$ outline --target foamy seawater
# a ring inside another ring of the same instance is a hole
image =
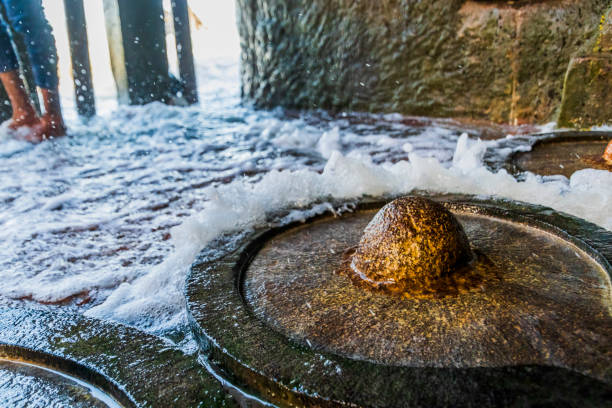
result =
[[[354,200],[364,196],[408,193],[414,189],[502,197],[546,205],[612,229],[612,173],[593,170],[578,171],[569,179],[561,176],[544,178],[529,173],[520,182],[504,171],[493,172],[484,165],[485,157],[499,161],[516,149],[525,149],[525,143],[513,143],[511,138],[495,141],[478,141],[478,130],[464,129],[452,122],[412,121],[398,115],[328,114],[324,112],[299,113],[278,111],[262,112],[240,104],[236,63],[199,67],[207,81],[200,88],[201,105],[187,108],[171,107],[156,103],[140,107],[121,107],[83,124],[72,118],[68,137],[34,146],[11,139],[4,131],[0,145],[0,286],[0,297],[63,304],[92,316],[118,321],[163,334],[185,325],[183,288],[189,266],[203,246],[224,232],[251,228],[278,221],[270,216],[286,208],[284,222],[335,209],[330,203]]]

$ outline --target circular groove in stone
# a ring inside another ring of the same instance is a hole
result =
[[[489,273],[501,275],[481,289],[437,299],[426,299],[409,296],[401,297],[375,293],[354,285],[344,276],[337,273],[342,267],[344,253],[358,242],[365,227],[376,211],[365,211],[335,219],[322,220],[293,229],[266,242],[246,270],[243,283],[246,301],[260,319],[285,336],[304,345],[350,358],[370,361],[381,364],[426,367],[487,367],[526,364],[555,365],[602,377],[612,363],[605,358],[605,352],[612,349],[612,300],[609,279],[604,269],[585,253],[566,241],[535,228],[493,217],[461,212],[453,212],[467,232],[469,243],[493,264]],[[582,351],[586,348],[592,351],[587,354]]]
[[[46,367],[17,360],[0,359],[0,406],[9,406],[17,408],[24,407],[43,407],[48,408],[69,406],[76,408],[120,408],[121,406],[117,401],[93,385],[89,384],[82,380]],[[28,396],[26,401],[23,397]]]
[[[266,400],[285,406],[368,406],[387,407],[422,406],[494,406],[543,401],[560,404],[582,404],[586,401],[592,406],[605,406],[612,396],[612,379],[608,373],[603,380],[559,366],[524,364],[496,367],[421,367],[384,365],[345,357],[305,346],[273,330],[248,307],[239,289],[240,277],[265,243],[277,236],[302,224],[294,224],[287,227],[229,234],[212,243],[202,251],[192,267],[186,290],[190,324],[202,349],[227,378],[248,388]],[[585,221],[539,206],[515,202],[477,199],[471,196],[436,196],[454,210],[485,216],[505,218],[540,229],[570,242],[595,260],[609,275],[612,268],[612,233]],[[358,211],[380,208],[385,202],[361,202]]]
[[[42,376],[49,377],[49,370],[53,371],[51,377],[57,378],[65,374],[72,377],[72,381],[81,381],[87,387],[93,387],[117,402],[116,406],[129,407],[170,406],[179,408],[196,406],[217,407],[237,407],[236,403],[224,390],[220,383],[192,356],[170,346],[167,341],[153,335],[119,324],[90,318],[58,308],[29,304],[24,302],[0,300],[0,360],[25,362],[38,367],[31,367],[30,384],[47,384],[49,391],[53,389],[53,381],[46,381]],[[59,378],[56,389],[62,406],[79,406],[78,402],[67,404],[61,398],[65,383]],[[3,376],[0,372],[0,382],[14,378],[15,369],[10,373],[7,368]],[[25,397],[24,406],[38,406],[35,401]],[[45,401],[44,406],[53,406],[52,401]],[[0,405],[4,402],[0,394]],[[88,406],[105,406],[92,404]],[[0,393],[3,389],[0,383]]]
[[[513,173],[529,171],[541,175],[563,175],[569,178],[575,171],[590,168],[612,171],[612,166],[606,164],[602,157],[607,144],[612,138],[612,132],[597,131],[577,132],[559,132],[541,135],[532,146],[531,152],[517,152],[509,157],[506,167]]]

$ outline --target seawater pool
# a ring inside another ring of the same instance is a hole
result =
[[[415,189],[502,197],[545,205],[612,229],[612,173],[593,170],[578,171],[569,179],[561,176],[541,177],[529,173],[519,181],[504,171],[490,171],[484,159],[500,162],[516,149],[526,149],[526,143],[511,143],[514,137],[497,130],[501,139],[478,140],[484,130],[457,122],[407,118],[400,115],[375,115],[351,113],[260,111],[240,103],[237,62],[199,66],[201,80],[200,105],[186,108],[153,104],[107,110],[85,124],[69,114],[69,136],[35,146],[15,140],[3,130],[0,139],[0,297],[76,309],[92,317],[115,320],[180,341],[186,323],[183,289],[188,268],[201,248],[224,232],[303,218],[311,214],[335,210],[338,202],[352,202],[360,197],[409,193]]]

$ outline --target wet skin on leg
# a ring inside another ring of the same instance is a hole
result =
[[[12,127],[30,126],[30,130],[24,139],[33,142],[39,142],[48,138],[64,135],[66,131],[61,111],[59,99],[57,69],[57,52],[51,28],[44,14],[41,0],[0,0],[4,6],[6,13],[7,21],[2,21],[2,29],[0,33],[0,69],[3,73],[1,79],[7,90],[14,111]],[[38,118],[28,98],[18,74],[18,62],[10,44],[11,40],[6,26],[9,22],[13,30],[24,38],[31,66],[36,84],[41,90],[45,111],[42,117]]]
[[[63,119],[59,97],[59,93],[57,89],[49,89],[41,88],[45,112],[36,124],[32,128],[32,130],[29,141],[41,141],[49,138],[62,136],[66,134],[66,128]]]
[[[6,91],[12,106],[13,113],[9,128],[14,129],[24,126],[31,127],[38,124],[39,120],[26,92],[24,84],[19,75],[18,71],[14,71],[4,72],[0,73],[0,79]]]
[[[52,137],[57,137],[65,135],[66,129],[63,119],[59,99],[59,93],[57,89],[47,89],[41,88],[45,111],[43,116],[38,118],[25,89],[24,85],[17,71],[10,71],[8,72],[0,73],[0,79],[8,94],[13,110],[13,116],[9,125],[10,129],[15,129],[26,126],[30,128],[29,132],[23,136],[25,140],[36,143]]]

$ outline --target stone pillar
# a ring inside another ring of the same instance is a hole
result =
[[[194,62],[193,57],[188,9],[187,0],[173,0],[171,2],[178,61],[180,79],[183,86],[182,94],[186,102],[190,104],[197,103],[198,99],[197,92],[197,87]]]
[[[163,15],[162,0],[104,0],[104,8],[112,68],[117,87],[119,101],[123,103],[136,104],[143,104],[155,101],[169,101],[171,84],[168,70]]]
[[[72,73],[74,84],[75,101],[78,113],[83,116],[88,117],[94,116],[96,111],[90,60],[89,55],[88,40],[84,9],[83,4],[83,0],[64,0],[66,19],[70,48],[72,68]]]

